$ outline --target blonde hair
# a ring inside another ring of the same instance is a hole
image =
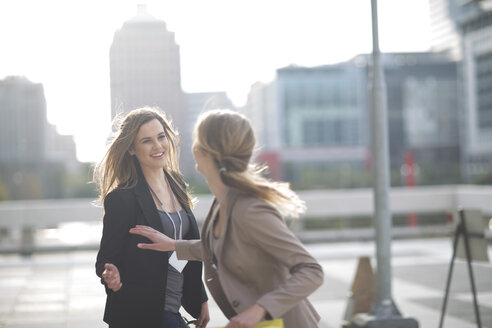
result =
[[[96,166],[94,170],[93,179],[97,186],[100,194],[98,200],[102,202],[109,192],[116,188],[129,189],[135,187],[138,182],[140,167],[137,159],[129,154],[129,150],[133,148],[135,140],[141,126],[155,119],[160,122],[169,141],[169,150],[166,157],[166,167],[163,169],[168,173],[168,177],[172,178],[179,189],[174,191],[181,203],[193,207],[193,203],[191,197],[186,189],[186,184],[179,169],[179,141],[178,134],[173,128],[170,122],[163,113],[156,108],[144,107],[129,112],[123,119],[103,158]]]
[[[212,155],[224,185],[230,186],[257,197],[275,206],[284,214],[296,217],[305,210],[305,204],[290,188],[289,184],[285,182],[274,182],[262,176],[262,172],[266,169],[266,166],[259,166],[251,162],[256,142],[255,136],[249,120],[243,115],[233,111],[221,109],[205,112],[199,117],[194,130],[194,146]]]

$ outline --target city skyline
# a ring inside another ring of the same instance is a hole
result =
[[[293,64],[311,67],[345,61],[361,53],[369,53],[371,48],[370,1],[331,2],[323,1],[234,1],[216,0],[205,3],[198,1],[163,2],[147,0],[148,13],[165,21],[170,31],[174,32],[181,52],[181,77],[184,92],[225,91],[237,106],[244,105],[250,86],[257,81],[268,82],[274,79],[276,69]],[[60,133],[74,135],[77,146],[77,158],[82,161],[97,161],[102,155],[110,127],[109,50],[114,33],[128,20],[136,15],[138,1],[38,1],[3,1],[0,5],[0,41],[2,45],[0,79],[10,75],[21,75],[44,86],[49,122],[56,125]],[[380,38],[381,50],[385,52],[426,51],[430,47],[428,5],[426,0],[412,1],[379,0]]]

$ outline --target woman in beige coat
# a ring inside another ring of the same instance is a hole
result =
[[[248,328],[265,319],[283,318],[286,328],[305,328],[316,327],[320,318],[307,297],[323,283],[323,272],[321,267],[286,226],[281,213],[296,216],[304,209],[304,204],[286,183],[273,182],[262,177],[259,169],[250,163],[255,145],[255,137],[249,121],[242,115],[228,110],[217,110],[204,113],[195,126],[193,152],[197,169],[206,179],[215,199],[203,226],[201,240],[173,240],[148,226],[137,226],[129,231],[149,238],[153,244],[138,244],[139,248],[162,251],[175,251],[179,260],[200,260],[204,262],[206,283],[217,304],[229,321],[227,328],[240,327]]]

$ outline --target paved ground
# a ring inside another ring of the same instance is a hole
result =
[[[28,327],[32,328],[81,327],[102,328],[107,326],[101,321],[105,298],[103,289],[94,273],[95,251],[75,251],[59,253],[38,254],[26,259],[16,255],[0,255],[0,328]],[[402,313],[407,316],[417,319],[422,328],[438,328],[439,318],[452,247],[450,239],[416,239],[413,240],[394,241],[392,247],[393,292],[394,300]],[[328,243],[307,245],[311,252],[317,257],[324,267],[326,276],[324,285],[310,297],[322,318],[320,328],[339,327],[347,305],[347,293],[353,280],[359,256],[374,256],[374,245],[370,242],[351,242],[349,243]],[[464,262],[458,261],[455,266],[449,303],[444,328],[467,328],[476,327],[467,269]],[[478,299],[483,327],[492,328],[492,265],[488,263],[478,263],[473,265],[478,292]],[[210,327],[223,325],[227,322],[216,306],[212,302]],[[489,257],[492,257],[492,247],[489,246]]]

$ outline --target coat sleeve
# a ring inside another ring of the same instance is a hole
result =
[[[203,256],[202,255],[202,247],[201,240],[198,239],[194,240],[175,240],[176,254],[179,260],[202,261]]]
[[[278,211],[271,205],[261,202],[254,202],[244,211],[244,215],[238,221],[238,226],[248,235],[248,239],[256,243],[258,247],[269,254],[280,264],[288,268],[290,275],[278,287],[259,298],[256,303],[264,307],[272,318],[280,317],[322,285],[324,278],[323,270],[317,261],[305,248],[299,240],[288,228]]]
[[[135,217],[135,206],[132,206],[132,202],[124,199],[124,192],[113,191],[107,195],[104,201],[103,231],[99,251],[97,255],[96,266],[96,273],[100,278],[104,270],[104,264],[109,263],[114,264],[120,271],[121,280],[125,281],[121,271],[121,264],[124,259],[123,252],[125,242],[129,235],[129,229],[134,225]]]

